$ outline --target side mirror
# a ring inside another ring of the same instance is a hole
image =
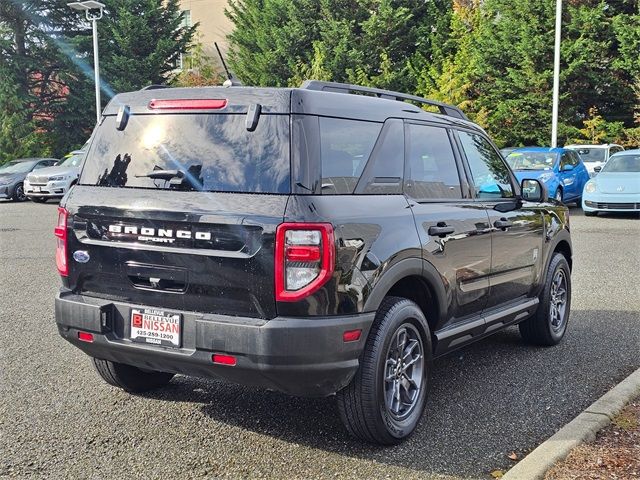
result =
[[[548,193],[546,188],[544,184],[537,180],[533,179],[523,179],[521,183],[522,198],[527,201],[539,203],[548,201]]]
[[[574,166],[570,164],[567,164],[563,166],[562,171],[572,171],[574,170]]]
[[[596,166],[595,168],[594,166],[594,171],[595,173],[599,173],[602,169],[602,166]]]

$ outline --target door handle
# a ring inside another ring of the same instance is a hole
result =
[[[505,230],[508,228],[513,226],[513,222],[510,221],[503,217],[499,220],[494,221],[494,227],[499,228]]]
[[[427,233],[431,236],[438,236],[442,237],[446,235],[451,234],[455,232],[455,228],[451,226],[447,226],[445,222],[440,222],[435,226],[430,226]]]

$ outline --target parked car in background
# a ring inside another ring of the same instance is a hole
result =
[[[596,177],[591,179],[584,187],[582,204],[586,216],[594,216],[601,212],[626,212],[633,211],[640,212],[640,149],[619,152],[612,156],[600,171]]]
[[[72,153],[72,155],[53,166],[35,171],[28,174],[24,184],[24,190],[27,197],[32,200],[38,202],[45,202],[51,198],[61,198],[77,181],[82,161],[85,155],[85,151],[79,150]]]
[[[23,201],[27,198],[25,194],[24,184],[26,177],[30,172],[55,165],[59,160],[51,158],[27,158],[25,159],[18,159],[11,161],[0,167],[0,198],[11,199],[15,201]]]
[[[594,145],[580,144],[576,144],[572,145],[566,145],[564,148],[576,151],[585,165],[591,178],[597,173],[593,170],[597,167],[602,167],[613,154],[623,151],[625,150],[622,146],[615,144]]]
[[[585,184],[589,179],[588,171],[578,155],[575,151],[562,148],[534,147],[524,147],[514,151],[508,155],[506,159],[520,182],[525,179],[534,179],[544,183],[548,190],[549,196],[554,198],[558,201],[566,203],[575,202],[580,205],[582,192]]]

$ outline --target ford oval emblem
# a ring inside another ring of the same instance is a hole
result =
[[[77,262],[82,263],[86,263],[90,260],[90,256],[88,252],[86,251],[78,250],[73,253],[73,257]]]

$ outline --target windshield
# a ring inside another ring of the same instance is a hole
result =
[[[606,148],[597,148],[593,147],[591,148],[570,148],[577,152],[581,158],[583,162],[587,163],[592,162],[604,162],[606,155]]]
[[[0,174],[25,173],[30,172],[33,168],[37,161],[12,161],[7,164],[1,167],[0,168]]]
[[[640,172],[640,155],[620,155],[620,156],[612,156],[602,169],[600,173],[620,173],[624,172],[631,173],[631,172],[636,173]]]
[[[133,116],[123,131],[117,130],[115,116],[107,116],[97,131],[80,178],[79,184],[109,187],[128,187],[162,189],[238,192],[290,193],[289,122],[288,115],[261,114],[255,131],[247,131],[245,114],[163,114]]]
[[[557,153],[547,152],[527,152],[517,151],[510,154],[505,158],[513,170],[551,170],[557,158]]]
[[[81,162],[84,157],[84,153],[80,154],[75,154],[62,161],[55,166],[75,167],[79,166]]]

